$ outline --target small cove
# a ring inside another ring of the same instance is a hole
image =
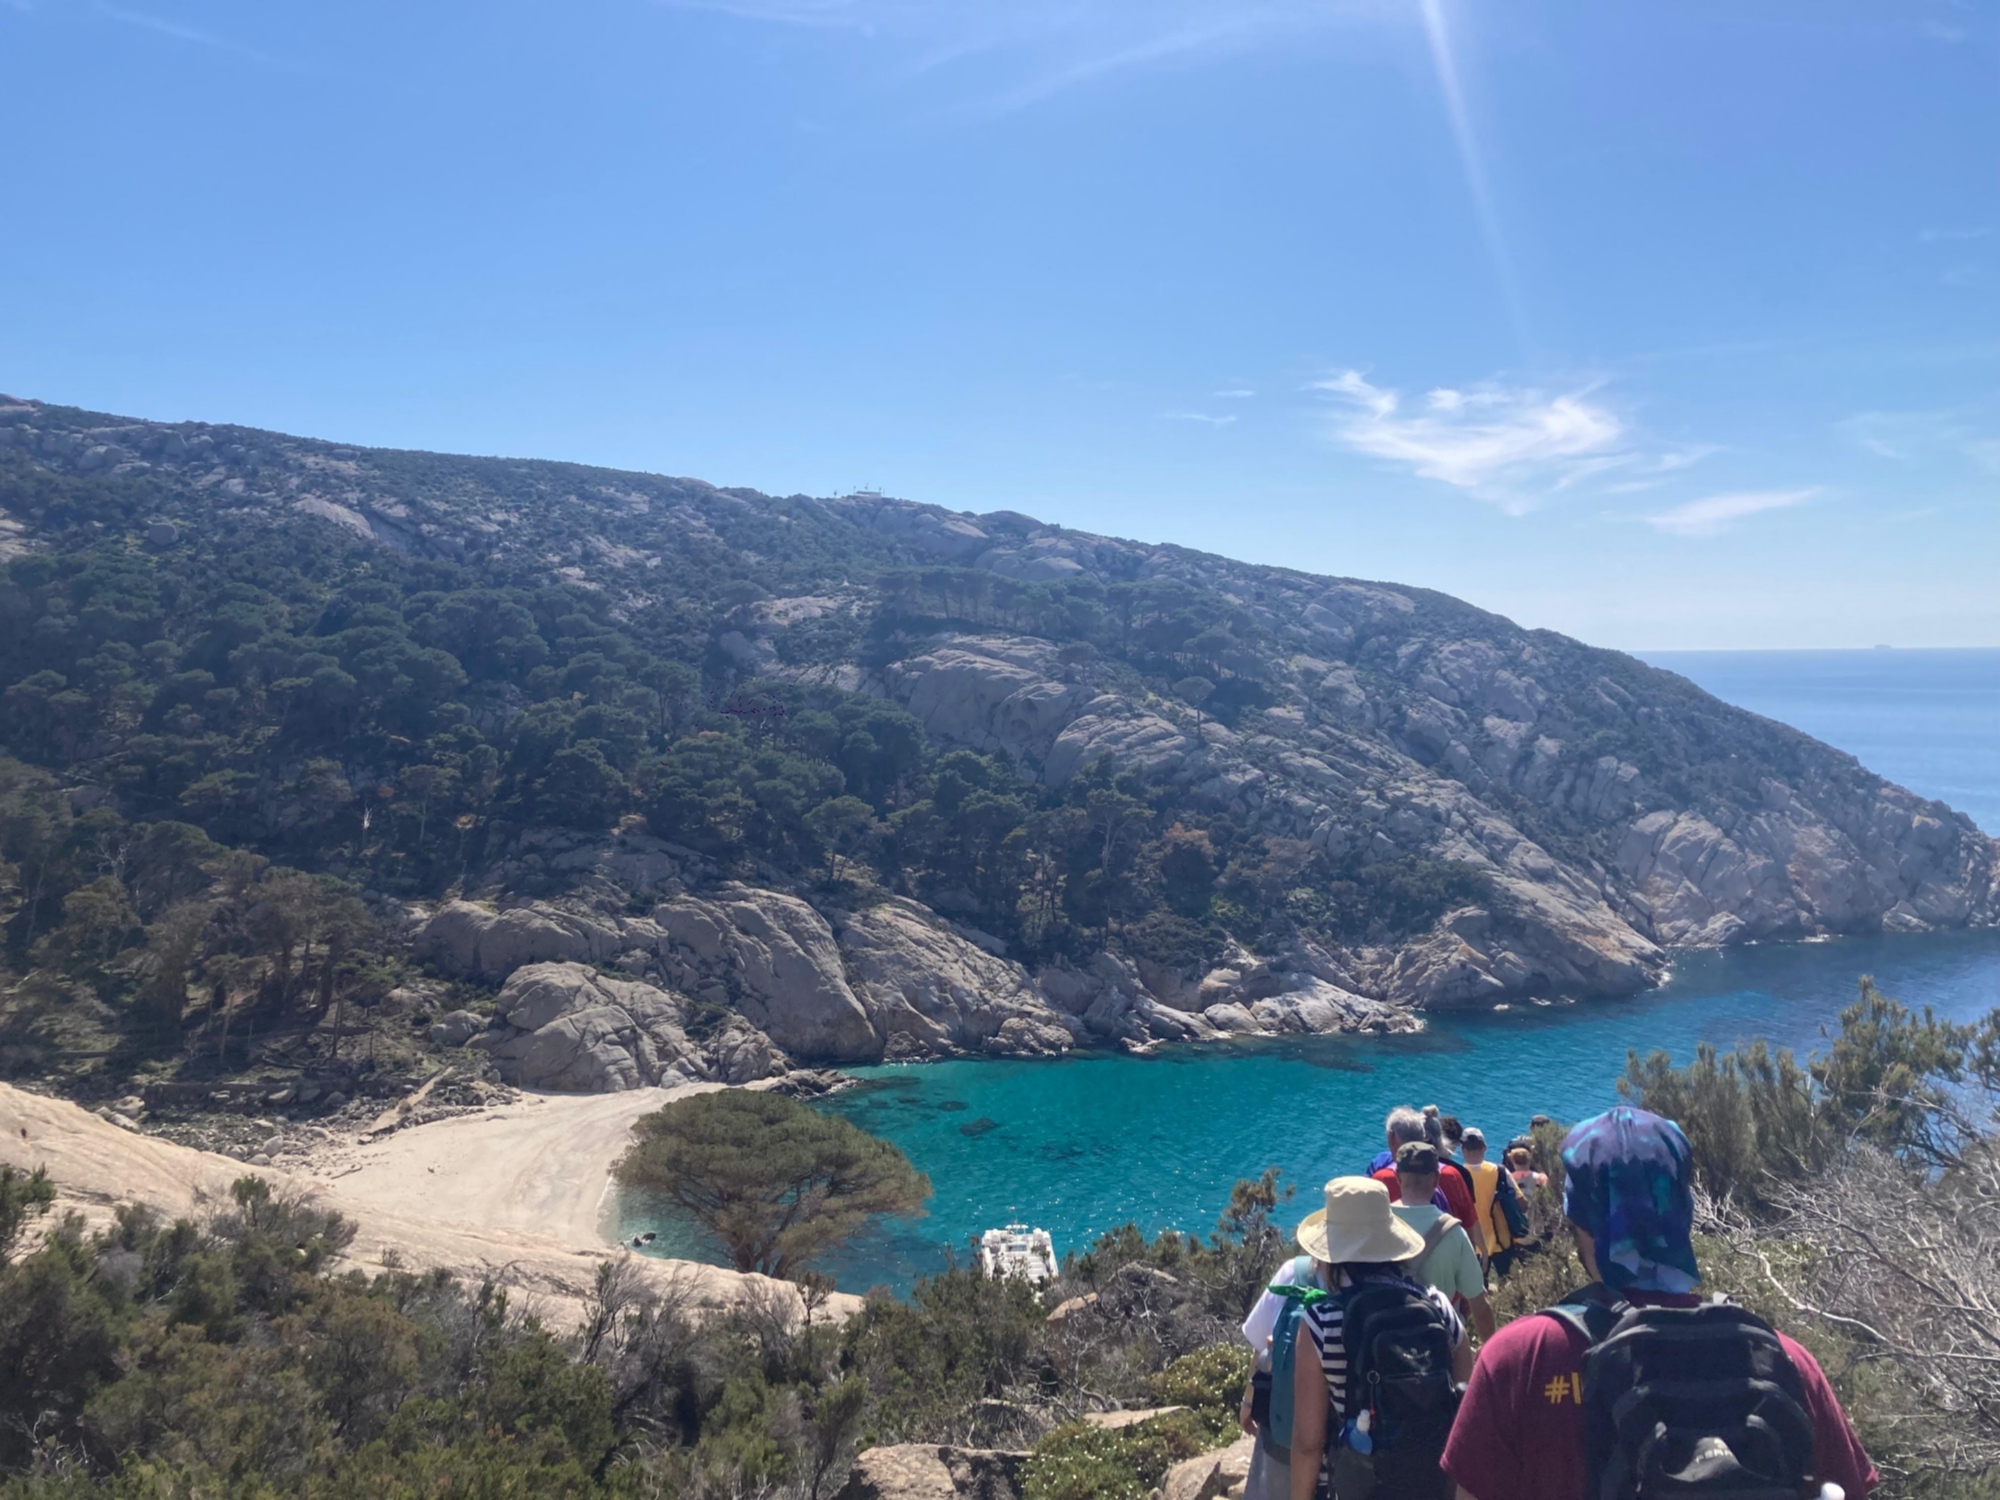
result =
[[[1433,1017],[1425,1033],[1403,1037],[1307,1038],[1170,1049],[1151,1059],[1102,1054],[1051,1061],[979,1060],[853,1070],[863,1083],[822,1106],[899,1145],[932,1180],[935,1194],[925,1218],[873,1225],[825,1266],[844,1290],[906,1289],[914,1278],[966,1259],[967,1237],[1018,1216],[1050,1230],[1061,1254],[1124,1222],[1207,1233],[1236,1179],[1275,1165],[1307,1197],[1328,1174],[1354,1170],[1377,1148],[1381,1117],[1395,1103],[1434,1103],[1504,1139],[1537,1112],[1574,1119],[1612,1103],[1628,1050],[1665,1050],[1685,1062],[1704,1039],[1725,1047],[1756,1038],[1806,1051],[1870,973],[1896,999],[1962,1021],[2000,1005],[2000,931],[1880,937],[1678,954],[1669,983],[1639,998]],[[1728,701],[1782,719],[1857,755],[1874,771],[1968,811],[1989,831],[2000,827],[2000,651],[1645,653]],[[622,1237],[655,1229],[654,1254],[720,1259],[692,1228],[636,1194],[613,1202],[609,1226]]]
[[[2000,1006],[2000,931],[1752,947],[1680,954],[1668,985],[1635,999],[1433,1017],[1428,1030],[1411,1036],[1310,1038],[1173,1048],[1149,1059],[1097,1054],[1053,1061],[973,1060],[852,1070],[863,1082],[822,1106],[899,1145],[932,1180],[935,1194],[925,1218],[873,1225],[825,1266],[844,1290],[906,1289],[914,1278],[966,1259],[967,1238],[1017,1216],[1050,1230],[1062,1253],[1129,1219],[1150,1232],[1170,1227],[1207,1233],[1236,1179],[1275,1165],[1305,1194],[1334,1172],[1354,1170],[1377,1148],[1381,1117],[1396,1103],[1434,1103],[1504,1138],[1540,1111],[1571,1120],[1611,1104],[1628,1049],[1665,1049],[1684,1062],[1703,1039],[1725,1046],[1759,1037],[1804,1051],[1854,996],[1859,975],[1872,973],[1888,994],[1960,1020]],[[617,1202],[613,1227],[622,1235],[658,1230],[657,1254],[717,1259],[694,1231],[637,1194]]]

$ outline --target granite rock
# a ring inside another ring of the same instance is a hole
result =
[[[723,1077],[724,1082],[750,1081],[729,1072],[757,1077],[756,1049],[735,1038],[725,1069],[686,1034],[687,1000],[641,981],[611,978],[580,963],[534,963],[516,970],[499,992],[494,1025],[471,1043],[489,1052],[505,1080],[521,1087],[563,1092],[605,1092]]]
[[[961,936],[915,901],[892,899],[841,918],[837,939],[854,992],[860,998],[887,1058],[932,1057],[1002,1051],[1009,1055],[1050,1055],[1070,1049],[1080,1028],[1076,1020],[1053,1007],[1020,965],[993,954]]]
[[[653,915],[662,955],[676,962],[693,982],[722,986],[741,1015],[789,1055],[801,1061],[866,1062],[882,1057],[882,1040],[847,979],[832,928],[821,914],[795,895],[732,884],[709,899],[682,896],[657,908]]]

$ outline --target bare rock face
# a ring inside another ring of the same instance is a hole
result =
[[[869,1449],[858,1455],[845,1485],[835,1500],[1018,1500],[1021,1471],[1028,1454],[923,1444],[900,1444]]]
[[[592,962],[610,959],[624,947],[617,928],[605,922],[538,903],[498,911],[475,903],[455,900],[444,904],[426,921],[417,938],[417,955],[453,973],[495,981],[502,980],[524,964],[555,962]]]
[[[1237,1500],[1244,1495],[1256,1440],[1246,1436],[1224,1448],[1183,1461],[1168,1469],[1159,1492],[1161,1500]]]
[[[722,1060],[690,1040],[683,1027],[689,1009],[686,999],[642,982],[609,978],[580,963],[537,963],[517,969],[502,988],[496,1004],[495,1025],[472,1043],[490,1053],[506,1079],[522,1087],[567,1092],[606,1092],[716,1078],[734,1083],[769,1074],[770,1050],[758,1050],[745,1035],[736,1035]],[[767,1071],[754,1071],[761,1059]]]
[[[0,449],[66,474],[152,475],[162,489],[145,526],[156,549],[198,542],[222,501],[304,529],[330,526],[415,557],[465,557],[470,545],[511,567],[549,565],[608,598],[656,598],[662,559],[697,567],[723,547],[753,563],[760,538],[788,533],[846,561],[719,617],[710,645],[732,669],[879,693],[912,712],[936,745],[1006,752],[1053,787],[1099,763],[1140,775],[1161,803],[1265,841],[1299,841],[1347,873],[1390,862],[1474,871],[1485,893],[1419,929],[1229,957],[1206,974],[1173,974],[1109,951],[1031,975],[947,940],[950,928],[910,905],[830,921],[790,894],[713,885],[703,857],[637,831],[527,830],[479,888],[493,903],[449,902],[426,920],[417,946],[440,969],[497,984],[533,964],[612,966],[697,1002],[711,1065],[756,1070],[775,1052],[820,1062],[1089,1045],[1402,1025],[1415,1010],[1546,997],[1631,995],[1664,975],[1667,947],[2000,924],[2000,846],[1952,809],[1885,782],[1836,749],[1716,700],[1674,674],[1414,588],[1301,573],[1053,527],[1011,511],[968,516],[873,495],[782,499],[661,476],[512,467],[547,487],[547,503],[523,507],[475,462],[431,456],[455,482],[415,485],[398,456],[207,424],[154,424],[0,399]],[[1081,585],[1066,609],[1013,608],[995,580]],[[1213,624],[1164,653],[1139,615],[1183,607]],[[625,1044],[610,1030],[571,1027],[584,1054],[603,1060]],[[0,516],[0,558],[35,544],[19,519]],[[863,654],[839,626],[867,615],[886,628]],[[1183,670],[1218,685],[1199,705],[1178,696]]]
[[[853,989],[861,999],[887,1058],[926,1057],[982,1052],[1035,1056],[1059,1053],[1072,1047],[1078,1027],[1074,1019],[1053,1008],[1021,966],[985,951],[947,927],[915,901],[890,900],[844,918],[837,936]]]
[[[834,1063],[875,1061],[882,1056],[882,1042],[847,979],[832,929],[823,916],[795,896],[743,886],[728,886],[713,900],[682,897],[662,905],[653,913],[664,955],[681,965],[697,993],[723,993],[748,1021],[793,1057]]]

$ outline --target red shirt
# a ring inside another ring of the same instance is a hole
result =
[[[1445,1201],[1445,1210],[1467,1228],[1468,1236],[1476,1220],[1476,1207],[1472,1190],[1461,1172],[1452,1170],[1447,1163],[1441,1169],[1438,1175],[1437,1191],[1443,1194]],[[1398,1176],[1394,1168],[1390,1167],[1370,1174],[1374,1179],[1386,1185],[1392,1203],[1401,1202]]]
[[[1524,1316],[1502,1328],[1482,1347],[1443,1456],[1443,1468],[1474,1500],[1586,1500],[1581,1370],[1587,1344],[1579,1332],[1552,1317]],[[1780,1334],[1781,1345],[1799,1371],[1815,1433],[1815,1478],[1841,1484],[1850,1500],[1862,1500],[1879,1484],[1879,1475],[1861,1445],[1815,1359],[1796,1342]],[[1656,1305],[1693,1306],[1698,1299],[1662,1297],[1634,1298]]]

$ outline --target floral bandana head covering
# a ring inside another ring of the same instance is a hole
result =
[[[1617,1291],[1691,1292],[1700,1282],[1692,1245],[1691,1147],[1675,1122],[1623,1104],[1573,1127],[1563,1143],[1562,1158],[1566,1172],[1565,1213],[1571,1221],[1592,1235],[1603,1284]]]

